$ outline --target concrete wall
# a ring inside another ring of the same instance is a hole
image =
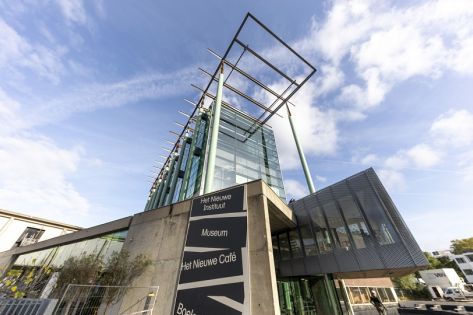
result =
[[[172,314],[172,308],[178,280],[178,276],[187,229],[191,205],[191,201],[185,201],[180,203],[149,211],[135,215],[132,220],[124,247],[131,255],[146,254],[153,262],[140,277],[136,278],[131,285],[140,287],[147,286],[159,286],[154,314],[161,315],[167,315]],[[248,226],[248,232],[251,314],[264,315],[280,314],[275,270],[271,240],[271,220],[279,227],[284,224],[295,225],[292,212],[268,186],[261,181],[256,181],[247,184]],[[119,312],[123,312],[129,306],[143,298],[142,291],[131,291],[124,298]],[[268,208],[268,203],[272,204],[272,214]],[[283,207],[277,216],[274,212]],[[140,301],[141,305],[144,305],[144,300]],[[141,296],[135,293],[140,292]]]
[[[142,254],[151,259],[152,263],[146,268],[145,272],[133,281],[129,286],[144,287],[159,286],[156,304],[153,314],[162,315],[172,314],[172,309],[186,236],[191,206],[191,199],[176,204],[145,212],[136,214],[132,217],[128,217],[24,247],[16,248],[0,254],[0,266],[7,265],[18,255],[78,241],[115,231],[128,228],[128,233],[123,248],[129,251],[131,257]],[[251,314],[264,315],[280,314],[276,278],[271,239],[272,229],[294,228],[295,220],[293,213],[269,187],[263,181],[255,181],[247,184],[248,232],[250,294],[251,308]],[[143,309],[147,291],[139,290],[129,290],[120,303],[110,308],[109,314],[123,313],[130,305],[134,305],[133,311]]]
[[[154,314],[158,315],[171,314],[175,291],[181,259],[187,228],[191,205],[191,201],[185,201],[180,203],[149,211],[135,215],[132,220],[124,246],[124,249],[128,250],[132,257],[136,255],[143,254],[149,257],[152,261],[152,263],[141,276],[135,279],[131,285],[140,287],[147,286],[159,286]],[[141,295],[137,296],[135,292],[142,293],[142,291],[132,291],[124,297],[121,307],[120,313],[124,311],[129,305],[132,305],[144,297]],[[144,299],[140,303],[144,306]]]
[[[248,243],[249,247],[250,269],[251,305],[251,314],[265,315],[280,314],[275,268],[272,250],[271,237],[271,230],[267,196],[269,195],[274,202],[275,200],[274,196],[271,196],[272,191],[269,192],[270,188],[260,182],[256,182],[247,186],[248,218]]]

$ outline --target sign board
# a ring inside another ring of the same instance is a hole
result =
[[[233,188],[193,199],[188,229],[179,278],[178,286],[173,315],[219,315],[223,314],[236,315],[248,314],[245,310],[249,309],[248,286],[247,214],[245,206],[245,185]]]

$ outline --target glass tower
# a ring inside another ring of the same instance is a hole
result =
[[[214,191],[259,179],[263,180],[284,200],[285,194],[273,130],[267,124],[262,125],[253,118],[229,106],[222,105],[219,130],[214,178],[212,190]],[[176,151],[172,153],[163,169],[151,188],[145,210],[150,210],[183,200],[201,194],[204,180],[208,138],[210,134],[210,111],[205,109],[201,108],[194,121],[193,126],[180,142]]]

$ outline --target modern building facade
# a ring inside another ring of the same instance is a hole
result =
[[[26,215],[16,212],[0,209],[0,252],[8,250],[14,247],[29,245],[34,243],[80,230],[81,228],[76,226],[32,216]]]
[[[211,97],[210,107],[199,101],[152,185],[144,211],[129,217],[38,243],[0,253],[0,265],[20,282],[30,274],[42,274],[30,298],[51,297],[46,288],[54,285],[52,275],[60,272],[67,258],[93,254],[98,264],[117,251],[127,250],[131,256],[146,255],[151,261],[145,272],[127,286],[159,287],[153,314],[182,314],[326,315],[355,314],[353,304],[367,304],[366,291],[373,288],[387,305],[396,300],[387,284],[356,285],[346,286],[349,279],[398,276],[417,271],[428,264],[419,247],[373,169],[368,169],[287,205],[274,135],[267,123],[316,70],[265,26],[265,30],[310,68],[307,77],[294,79],[267,61],[237,37],[247,19],[252,18],[256,24],[262,24],[248,13],[229,47],[201,98]],[[279,94],[239,68],[237,64],[244,53],[250,53],[288,82],[289,86],[284,93]],[[235,90],[223,77],[223,65],[243,76],[276,98],[272,104],[265,106],[251,96]],[[146,310],[150,301],[143,295],[128,292],[107,309],[109,314],[121,314],[131,306]],[[223,86],[260,107],[254,115],[250,115],[221,100]],[[244,47],[240,56],[235,63],[226,57],[233,44]],[[219,81],[215,97],[206,91],[213,81]],[[85,296],[83,302],[93,298]],[[40,270],[50,270],[47,275]],[[100,308],[102,301],[95,301]]]
[[[223,104],[220,118],[216,160],[212,190],[219,190],[258,179],[262,179],[284,200],[285,194],[276,146],[274,134],[269,125],[262,125],[252,117],[230,106]],[[155,209],[157,207],[175,203],[202,194],[205,175],[205,162],[208,157],[208,147],[210,124],[209,110],[201,107],[193,122],[194,124],[179,143],[177,150],[172,153],[169,164],[165,165],[151,188],[145,210]]]
[[[370,308],[366,300],[366,290],[375,289],[388,305],[395,297],[387,284],[369,284],[364,286],[351,284],[349,279],[402,275],[423,268],[428,263],[420,258],[422,253],[382,187],[373,170],[369,169],[345,180],[295,202],[288,207],[270,187],[260,180],[244,184],[244,199],[247,216],[247,265],[245,278],[248,282],[247,314],[314,314],[321,315],[348,314],[358,307]],[[27,246],[15,248],[0,254],[0,264],[10,270],[14,269],[23,270],[40,269],[46,266],[59,271],[64,260],[72,255],[80,255],[84,252],[97,254],[98,259],[106,259],[112,252],[126,248],[132,255],[145,254],[152,259],[152,264],[143,275],[129,285],[160,286],[154,314],[177,314],[173,308],[174,298],[179,287],[179,276],[187,242],[191,233],[193,204],[200,203],[207,197],[219,199],[228,189],[144,212],[99,226]],[[125,297],[116,307],[124,307],[139,297],[133,296]],[[212,276],[215,271],[210,267],[201,269],[199,275]],[[34,297],[42,296],[40,286]],[[342,188],[347,186],[354,189],[350,191]],[[326,199],[328,193],[335,195]],[[235,310],[229,307],[228,314]]]

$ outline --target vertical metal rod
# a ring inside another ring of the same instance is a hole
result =
[[[288,113],[288,116],[291,128],[296,145],[305,176],[308,187],[311,194],[315,192],[315,187],[312,179],[311,174],[306,161],[302,146],[300,145],[295,129],[293,122],[291,113],[287,104],[286,105]]]
[[[189,178],[191,170],[192,165],[195,158],[197,158],[194,154],[194,149],[195,151],[197,139],[200,131],[201,119],[200,115],[197,117],[193,135],[192,136],[191,145],[188,153],[188,157],[184,175],[183,179],[183,183],[181,187],[180,198],[179,196],[179,201],[184,200],[187,194],[187,188],[189,184]]]
[[[204,194],[212,192],[215,164],[218,139],[221,107],[223,90],[224,76],[223,71],[224,67],[222,62],[221,65],[218,83],[218,87],[217,91],[216,98],[213,105],[212,122],[212,128],[210,137],[210,144],[208,156],[208,160],[206,172],[205,177],[204,190]]]

